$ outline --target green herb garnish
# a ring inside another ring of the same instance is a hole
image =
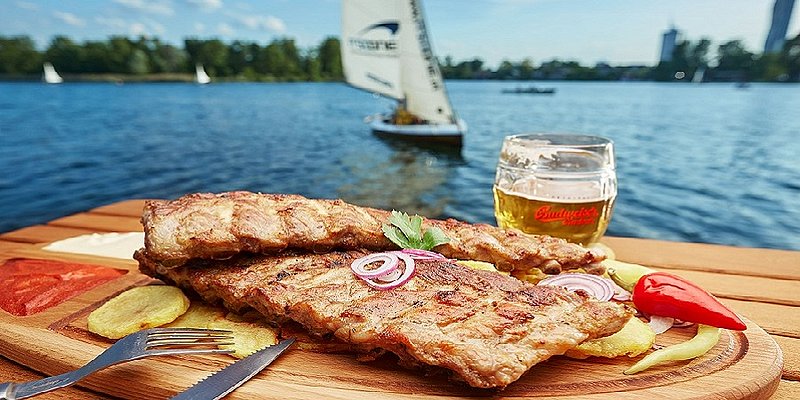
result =
[[[385,224],[381,227],[385,236],[393,242],[402,248],[430,250],[439,245],[449,242],[449,238],[438,227],[429,227],[423,234],[421,226],[424,219],[417,214],[410,218],[408,214],[392,210],[389,220],[391,225]]]

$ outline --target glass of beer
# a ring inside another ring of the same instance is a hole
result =
[[[603,137],[577,134],[533,133],[505,137],[499,159],[493,191],[494,195],[495,215],[501,228],[515,228],[530,234],[543,234],[561,238],[586,246],[593,244],[604,234],[610,221],[617,192],[614,150],[612,141]]]

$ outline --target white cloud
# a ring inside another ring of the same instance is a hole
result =
[[[53,14],[56,18],[65,23],[72,26],[80,27],[85,26],[85,21],[74,14],[66,12],[54,11]]]
[[[41,8],[36,4],[24,1],[16,1],[16,6],[21,9],[32,11],[37,11]]]
[[[217,30],[220,35],[227,36],[233,36],[235,33],[234,29],[228,24],[226,23],[220,23],[217,28]]]
[[[246,16],[239,16],[238,20],[249,29],[256,30],[262,30],[277,33],[284,33],[286,30],[286,26],[282,19],[272,16],[244,15]]]
[[[165,27],[161,24],[155,21],[151,20],[147,20],[146,22],[152,32],[157,35],[163,35],[166,31]]]
[[[130,9],[150,14],[169,16],[174,15],[174,10],[169,2],[164,2],[148,0],[114,0],[114,2]]]
[[[127,22],[120,18],[95,17],[95,22],[100,25],[120,31],[127,30],[128,26]]]
[[[197,33],[204,33],[206,29],[206,28],[205,24],[198,22],[197,21],[194,25],[194,28]]]
[[[201,9],[207,11],[212,11],[223,7],[222,0],[187,0],[187,4],[188,3]]]
[[[130,29],[129,31],[131,35],[136,36],[146,36],[148,32],[147,33],[147,29],[145,25],[141,23],[136,22],[132,24],[131,23]]]
[[[153,20],[137,21],[129,21],[119,18],[96,17],[94,20],[97,24],[111,29],[113,33],[124,34],[135,36],[140,36],[163,35],[166,31],[163,25]]]

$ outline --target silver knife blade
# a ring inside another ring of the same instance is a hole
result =
[[[256,352],[234,363],[198,382],[185,391],[173,397],[172,400],[215,400],[220,399],[240,386],[261,371],[272,362],[290,346],[296,339],[290,338]]]

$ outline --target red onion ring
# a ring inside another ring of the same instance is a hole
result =
[[[355,260],[351,263],[351,271],[362,279],[370,279],[380,277],[390,273],[398,267],[399,261],[398,254],[388,253],[373,253]],[[366,266],[377,261],[383,261],[383,263],[377,268],[370,270],[366,269]]]
[[[396,252],[374,253],[360,258],[353,261],[351,268],[355,275],[362,279],[371,287],[381,290],[388,290],[405,284],[415,273],[415,263],[413,257],[398,251]],[[371,270],[367,270],[365,266],[378,261],[384,261],[378,268]],[[401,273],[400,261],[403,265]]]
[[[695,323],[687,321],[679,320],[680,319],[675,319],[673,325],[673,327],[682,328],[691,326],[695,325]]]
[[[611,282],[614,288],[615,293],[612,297],[613,300],[619,301],[623,302],[632,300],[632,294],[628,291],[618,285],[612,280]]]
[[[581,290],[589,294],[602,301],[608,301],[614,296],[615,292],[611,279],[606,279],[595,275],[579,273],[567,273],[546,278],[540,281],[537,285],[554,286],[563,287],[572,292]]]
[[[672,328],[674,322],[674,318],[652,315],[650,318],[649,324],[650,328],[654,331],[656,335],[661,334]]]
[[[446,260],[447,258],[441,254],[436,252],[418,249],[403,249],[398,252],[410,255],[412,258],[422,260],[428,260],[437,259]]]

